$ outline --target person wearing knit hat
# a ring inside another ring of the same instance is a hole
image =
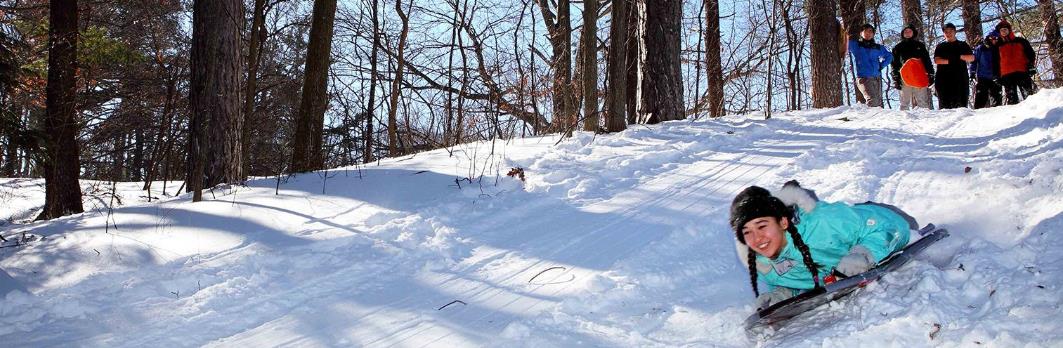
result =
[[[934,84],[934,68],[927,49],[926,45],[917,38],[918,33],[914,25],[907,25],[901,32],[901,40],[894,47],[892,51],[893,58],[891,62],[893,82],[896,89],[900,91],[900,109],[905,110],[916,107],[933,109],[931,94],[929,87]],[[914,81],[904,81],[909,74],[902,75],[902,69],[912,69],[904,72],[912,71],[910,80],[925,79],[926,85]]]
[[[934,60],[937,65],[936,86],[940,109],[960,108],[968,106],[969,91],[968,68],[967,64],[974,60],[973,50],[966,42],[956,39],[956,27],[951,23],[946,23],[943,27],[943,33],[946,40],[935,47]]]
[[[975,59],[970,65],[969,72],[973,81],[975,81],[975,95],[973,108],[977,109],[989,107],[998,106],[1002,104],[1002,89],[998,82],[999,77],[999,56],[998,47],[1000,39],[999,35],[995,30],[987,35],[982,41],[974,50]]]
[[[808,290],[823,286],[825,277],[834,273],[850,276],[867,271],[889,255],[907,245],[911,230],[917,228],[915,220],[894,207],[871,202],[855,205],[819,201],[812,192],[803,188],[795,181],[787,182],[775,195],[766,189],[756,186],[747,187],[734,198],[730,210],[730,224],[736,239],[736,246],[740,259],[747,266],[758,310],[762,309]],[[761,294],[758,287],[758,279],[767,284],[768,292]]]
[[[893,55],[883,46],[874,41],[875,28],[870,24],[864,24],[861,28],[859,39],[848,40],[847,50],[852,54],[857,86],[868,106],[877,107],[882,107],[882,69],[889,65]]]
[[[997,49],[999,53],[999,80],[1004,92],[1006,105],[1019,103],[1020,91],[1023,97],[1033,94],[1035,88],[1031,76],[1036,75],[1036,53],[1027,39],[1015,35],[1010,23],[1002,19],[995,28],[1001,39]]]

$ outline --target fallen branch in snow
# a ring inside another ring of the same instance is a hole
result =
[[[561,266],[555,266],[543,270],[538,273],[530,279],[529,279],[528,283],[532,283],[538,276],[548,271],[556,269],[566,270],[566,268]]]
[[[441,310],[453,304],[458,303],[463,304],[461,305],[466,305],[468,304],[460,300],[455,300],[451,302],[437,309],[438,310],[436,311]]]
[[[455,180],[454,181],[457,186],[459,190],[462,189],[460,181],[466,181],[470,184],[474,183],[472,182],[474,181],[470,178],[466,177],[467,178],[455,178]]]

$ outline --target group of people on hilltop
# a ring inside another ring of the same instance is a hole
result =
[[[882,69],[891,65],[892,79],[895,88],[900,91],[901,110],[917,107],[933,109],[930,87],[934,86],[941,109],[968,107],[970,81],[974,82],[976,90],[974,108],[979,108],[1018,103],[1020,98],[1033,94],[1035,89],[1032,76],[1036,74],[1036,54],[1028,40],[1014,34],[1011,25],[1003,19],[988,36],[973,49],[964,41],[956,40],[957,29],[953,23],[946,23],[942,30],[946,40],[936,46],[932,60],[925,43],[918,41],[916,28],[910,24],[901,31],[901,40],[891,51],[874,41],[875,27],[869,24],[863,24],[858,39],[850,40],[847,46],[852,57],[856,72],[858,89],[869,107],[882,107]]]

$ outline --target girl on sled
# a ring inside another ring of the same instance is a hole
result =
[[[747,265],[758,311],[803,292],[825,284],[824,279],[832,275],[850,276],[867,271],[892,253],[905,247],[908,243],[911,230],[919,228],[914,219],[893,206],[870,202],[854,205],[838,202],[834,203],[819,201],[811,191],[801,188],[796,181],[789,181],[774,195],[766,189],[755,186],[748,187],[737,195],[731,205],[730,223],[735,233],[739,255]],[[757,288],[758,279],[762,279],[768,286],[768,292],[761,294]]]

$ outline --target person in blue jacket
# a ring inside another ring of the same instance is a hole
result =
[[[846,203],[818,201],[811,191],[801,188],[796,181],[790,181],[775,195],[766,189],[756,186],[748,187],[735,197],[730,210],[730,223],[735,233],[739,255],[747,265],[758,309],[762,309],[813,288],[823,286],[825,277],[837,273],[850,276],[865,272],[892,253],[908,245],[910,231],[917,228],[916,220],[895,207],[874,202],[852,205]],[[758,288],[758,278],[768,284],[768,292],[761,294]]]
[[[1003,96],[1002,91],[1002,86],[996,82],[1000,79],[999,70],[999,55],[997,47],[1001,36],[995,31],[987,35],[981,44],[980,44],[973,50],[975,58],[969,67],[969,73],[976,86],[976,91],[974,105],[975,109],[983,108],[1002,105]]]
[[[882,107],[882,76],[881,71],[891,63],[893,57],[889,50],[874,41],[875,27],[869,24],[864,24],[860,33],[860,38],[856,40],[849,40],[847,47],[853,58],[856,70],[858,88],[869,107]]]

